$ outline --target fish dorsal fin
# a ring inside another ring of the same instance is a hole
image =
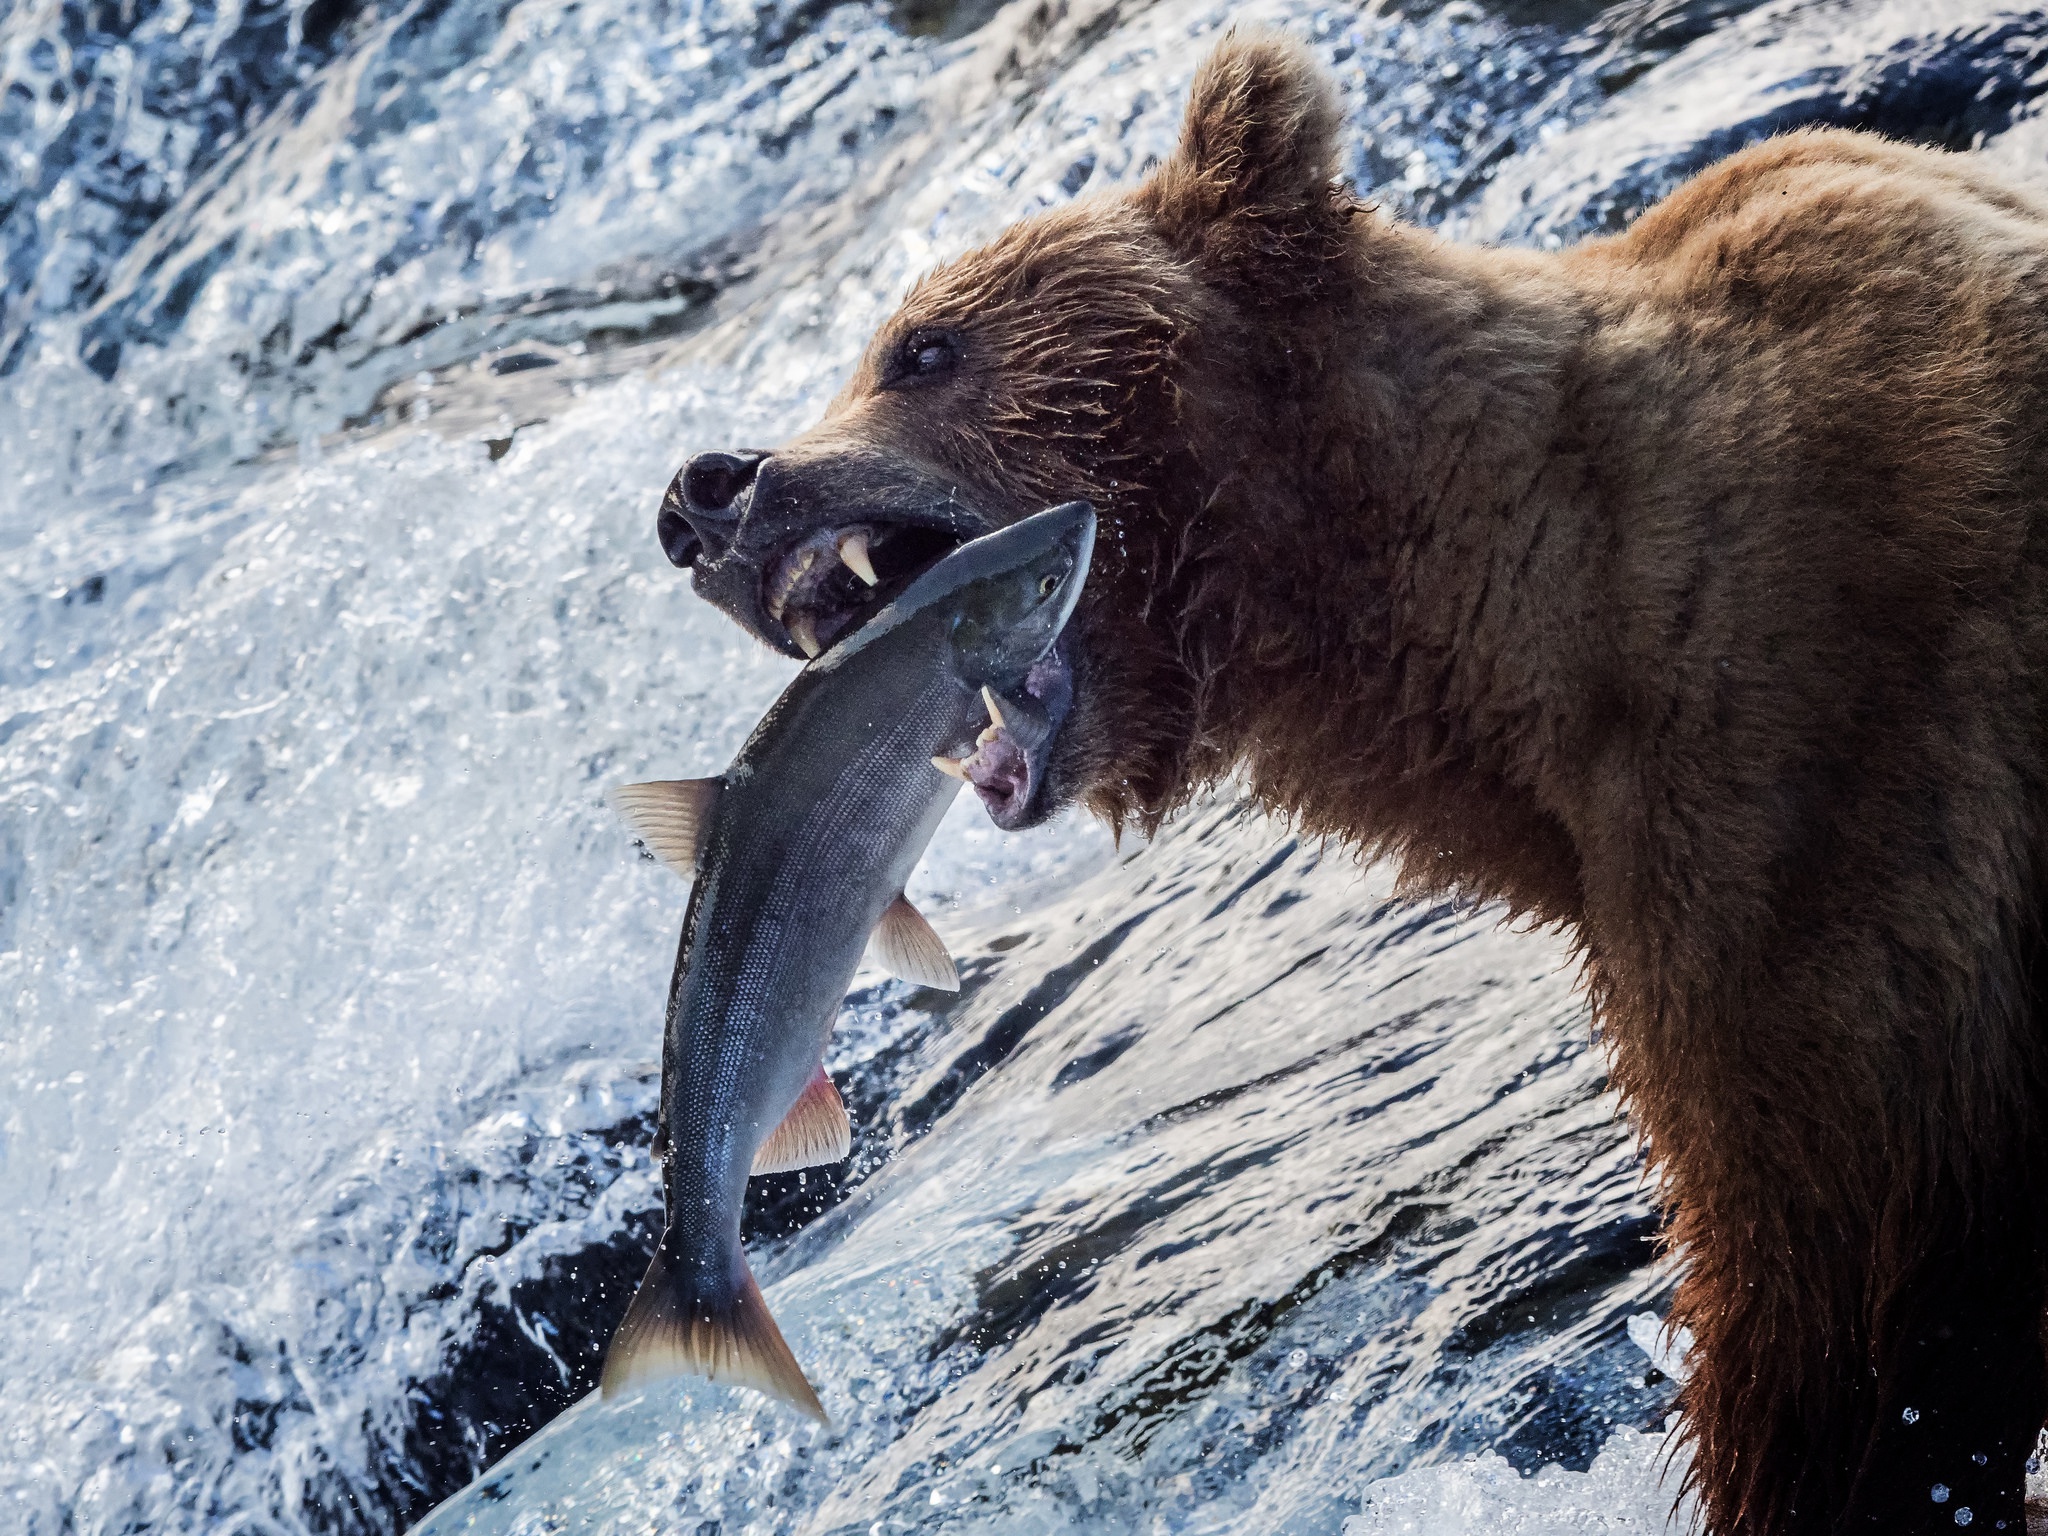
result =
[[[959,991],[958,972],[947,948],[925,918],[899,893],[882,914],[871,939],[871,949],[882,968],[903,979],[944,991]]]
[[[830,1077],[821,1065],[776,1130],[757,1151],[751,1170],[752,1175],[786,1172],[842,1161],[851,1154],[852,1136],[850,1122],[842,1100]]]
[[[630,830],[665,864],[686,879],[694,879],[702,842],[723,785],[721,778],[704,778],[687,780],[655,781],[619,786],[610,791],[610,802]]]

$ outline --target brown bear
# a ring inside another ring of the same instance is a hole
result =
[[[1076,798],[1116,824],[1150,828],[1202,787],[1235,772],[1275,811],[1399,862],[1412,888],[1474,892],[1574,934],[1618,1083],[1657,1174],[1683,1276],[1674,1311],[1698,1341],[1681,1407],[1709,1526],[1719,1533],[2023,1529],[2023,1465],[2048,1408],[2042,1219],[2048,1110],[2048,958],[2041,931],[2048,802],[2048,204],[1957,156],[1831,130],[1778,137],[1707,170],[1620,234],[1556,253],[1462,247],[1384,217],[1333,181],[1339,111],[1309,57],[1272,36],[1236,35],[1198,73],[1177,152],[1141,185],[1036,216],[919,282],[819,426],[772,453],[702,453],[684,467],[661,514],[662,543],[704,594],[788,654],[815,653],[957,540],[1062,499],[1089,498],[1103,519],[1093,576],[1069,635],[968,772],[999,822],[1023,826]]]

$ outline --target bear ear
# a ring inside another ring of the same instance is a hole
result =
[[[1139,193],[1165,238],[1178,248],[1210,248],[1221,225],[1277,227],[1326,222],[1338,215],[1331,189],[1341,115],[1333,87],[1324,71],[1306,48],[1275,32],[1233,30],[1210,55],[1195,76],[1177,150]]]

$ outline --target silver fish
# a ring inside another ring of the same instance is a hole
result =
[[[902,891],[959,786],[964,762],[1044,723],[1026,677],[1057,641],[1087,576],[1096,522],[1087,503],[1068,503],[960,546],[922,574],[870,621],[802,670],[719,778],[626,786],[613,800],[652,852],[694,880],[665,1021],[659,1150],[664,1162],[667,1229],[607,1355],[601,1387],[607,1397],[670,1375],[696,1375],[753,1386],[823,1420],[823,1408],[769,1312],[741,1250],[741,1215],[748,1176],[842,1160],[851,1150],[851,1125],[821,1060],[834,1019],[866,945],[897,975],[954,990],[958,976],[944,946]]]

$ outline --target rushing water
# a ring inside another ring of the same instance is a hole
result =
[[[650,537],[656,494],[689,447],[775,439],[808,421],[912,276],[1030,210],[1134,179],[1170,146],[1188,76],[1229,18],[1282,24],[1315,44],[1347,94],[1351,175],[1388,207],[1470,238],[1555,243],[1613,227],[1712,157],[1788,125],[1839,122],[1999,156],[2020,176],[2048,176],[2048,20],[1976,0],[1509,0],[1336,8],[1125,0],[742,5],[718,0],[47,1],[0,12],[0,796],[0,1296],[0,1528],[30,1532],[341,1532],[428,1529],[676,1531],[1536,1532],[1657,1528],[1677,1493],[1660,1434],[1680,1360],[1654,1326],[1667,1291],[1648,1195],[1556,936],[1504,931],[1493,913],[1396,901],[1385,876],[1219,798],[1141,849],[1077,824],[1006,838],[961,807],[918,881],[969,977],[957,1001],[870,978],[849,1002],[833,1051],[859,1130],[848,1168],[761,1182],[749,1225],[768,1294],[835,1419],[821,1431],[751,1396],[687,1382],[617,1406],[581,1400],[651,1242],[659,1195],[647,1155],[661,1000],[684,892],[609,822],[606,784],[717,768],[788,672],[688,596]]]

